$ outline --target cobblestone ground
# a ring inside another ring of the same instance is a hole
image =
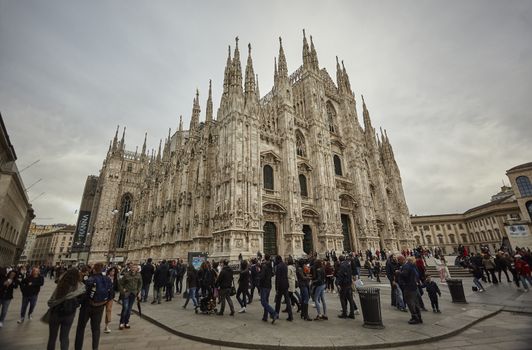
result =
[[[532,342],[532,314],[502,312],[497,315],[479,323],[456,336],[440,341],[408,347],[403,347],[399,349],[454,349],[458,348],[475,349],[530,349]],[[108,334],[101,333],[100,350],[137,349],[163,350],[170,349],[230,349],[226,347],[215,346],[189,340],[172,334],[133,314],[131,324],[132,328],[128,330],[118,331],[118,313],[121,305],[116,304],[113,312],[112,333]],[[20,308],[20,292],[16,291],[15,298],[12,302],[3,329],[0,329],[0,350],[29,350],[44,349],[48,335],[47,325],[41,323],[38,319],[46,310],[46,302],[54,287],[54,283],[48,280],[41,293],[34,319],[25,321],[21,326],[16,323]],[[88,326],[85,338],[85,349],[90,348],[91,340]],[[70,333],[71,349],[73,346],[76,320]],[[388,325],[388,330],[393,332],[393,325]]]

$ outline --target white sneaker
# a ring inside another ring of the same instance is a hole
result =
[[[245,313],[246,311],[246,307],[245,307],[241,308],[242,309],[238,312],[241,313]]]
[[[31,314],[29,315],[28,316],[29,320],[32,320],[33,318]]]
[[[3,322],[0,322],[0,328],[3,328]]]
[[[22,318],[17,321],[18,324],[22,324],[24,322],[24,318]]]
[[[111,329],[107,326],[106,325],[104,332],[105,333],[111,333]]]
[[[354,314],[357,315],[361,314],[360,313],[358,309],[356,310],[354,310]]]

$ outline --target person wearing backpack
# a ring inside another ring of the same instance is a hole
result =
[[[79,303],[80,296],[86,292],[85,287],[81,281],[81,276],[79,272],[76,268],[71,268],[64,273],[59,279],[56,288],[48,301],[49,311],[49,334],[47,346],[47,350],[51,350],[55,349],[58,333],[60,333],[60,346],[61,350],[68,350],[69,346],[69,333],[75,317],[76,311],[80,304]]]
[[[90,321],[92,336],[92,350],[98,349],[99,345],[101,322],[107,301],[112,298],[113,286],[111,280],[102,274],[104,266],[102,263],[97,263],[93,266],[92,273],[85,281],[86,293],[84,294],[78,319],[75,342],[75,350],[81,350],[83,347],[85,329],[89,319]]]
[[[132,265],[131,270],[125,273],[123,277],[119,280],[119,284],[120,298],[122,302],[122,309],[121,313],[119,329],[121,330],[125,328],[128,329],[130,328],[129,322],[131,311],[135,301],[140,295],[142,284],[141,276],[137,265]]]

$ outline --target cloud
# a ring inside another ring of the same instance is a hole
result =
[[[334,76],[336,54],[344,61],[357,97],[364,93],[375,126],[385,126],[391,139],[400,168],[408,204],[412,214],[459,212],[488,201],[505,179],[505,169],[530,160],[532,120],[528,106],[532,90],[532,5],[528,2],[471,1],[438,3],[413,1],[383,2],[336,1],[333,5],[321,1],[225,2],[212,1],[175,3],[162,1],[149,5],[141,1],[90,2],[52,1],[26,1],[0,3],[0,107],[22,168],[37,159],[42,161],[22,173],[26,186],[42,178],[29,192],[30,198],[47,193],[34,202],[38,218],[53,218],[54,222],[75,222],[73,212],[79,206],[86,175],[97,174],[117,125],[127,125],[126,145],[130,150],[142,144],[144,132],[148,132],[149,147],[156,148],[170,126],[175,131],[180,113],[188,127],[195,88],[199,88],[203,117],[208,80],[213,79],[215,110],[219,101],[228,44],[234,46],[234,37],[239,35],[242,48],[251,41],[254,64],[263,96],[273,84],[273,57],[278,54],[278,35],[282,36],[290,72],[301,64],[302,29],[313,35],[320,63]]]

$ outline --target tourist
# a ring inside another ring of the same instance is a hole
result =
[[[296,305],[297,307],[296,313],[299,313],[301,310],[300,302],[299,300],[300,296],[298,294],[296,289],[297,275],[296,269],[294,263],[293,257],[291,255],[287,258],[288,282],[288,291],[292,305]],[[288,308],[284,308],[283,312],[288,312]],[[332,257],[336,258],[333,254]]]
[[[441,292],[436,282],[432,281],[431,277],[427,276],[425,283],[425,287],[430,299],[433,312],[441,313],[440,312],[438,300],[438,296],[441,297]]]
[[[524,260],[520,254],[517,254],[514,256],[515,260],[515,266],[516,272],[520,280],[523,285],[523,289],[525,292],[529,292],[529,288],[528,284],[532,285],[532,281],[530,265]]]
[[[339,289],[339,293],[342,311],[338,318],[348,318],[355,319],[355,313],[356,305],[353,299],[352,290],[352,271],[349,262],[345,260],[345,258],[342,254],[339,258],[340,263],[339,270],[337,274],[337,282]],[[349,303],[350,310],[349,314],[347,314],[347,303]]]
[[[508,284],[512,282],[509,278],[508,272],[508,268],[512,266],[507,264],[509,263],[508,262],[503,252],[499,251],[496,255],[495,260],[496,270],[498,273],[498,281],[502,281],[501,277],[503,271],[506,276],[507,280]]]
[[[154,285],[154,293],[153,300],[150,304],[161,304],[161,298],[162,290],[167,284],[169,276],[169,267],[166,261],[167,260],[163,260],[160,265],[156,268],[153,279]]]
[[[47,303],[49,308],[49,334],[47,346],[47,350],[51,350],[55,349],[58,332],[60,335],[60,346],[61,350],[69,350],[69,333],[75,317],[76,311],[80,304],[80,296],[86,292],[85,286],[82,282],[80,272],[75,268],[71,268],[61,275],[58,281],[57,286]]]
[[[147,302],[150,286],[155,270],[155,269],[152,263],[152,258],[148,258],[146,263],[142,265],[141,270],[142,281],[143,283],[141,294],[141,301],[143,302]]]
[[[269,304],[269,297],[272,285],[271,280],[273,272],[269,254],[264,254],[264,259],[260,268],[259,281],[261,304],[264,310],[263,313],[262,321],[267,322],[268,320],[268,315],[270,315],[272,324],[280,317],[275,311]]]
[[[373,272],[376,278],[376,281],[379,283],[381,283],[380,277],[381,271],[381,263],[377,258],[374,263]]]
[[[334,269],[329,260],[325,264],[326,284],[326,291],[327,293],[331,293],[335,292],[334,287]]]
[[[226,300],[231,310],[230,316],[234,316],[235,312],[233,304],[231,298],[231,291],[233,284],[233,274],[232,269],[228,265],[228,260],[223,260],[221,264],[222,267],[216,281],[216,285],[219,289],[219,293],[221,304],[220,311],[216,314],[221,316],[224,314],[225,306]]]
[[[386,275],[390,283],[392,292],[391,295],[391,306],[395,307],[396,306],[397,306],[396,296],[397,292],[394,292],[397,287],[396,283],[394,286],[395,277],[395,273],[400,267],[397,261],[396,257],[391,254],[390,254],[386,262],[385,269]]]
[[[183,310],[187,307],[189,300],[192,300],[195,311],[197,310],[198,306],[198,302],[196,298],[197,289],[198,285],[198,274],[196,270],[192,264],[189,263],[186,275],[187,275],[186,283],[187,293],[185,304],[183,306]]]
[[[498,284],[498,280],[495,274],[495,270],[496,266],[494,260],[494,259],[489,253],[485,253],[482,260],[483,265],[486,271],[487,277],[488,275],[488,280],[490,280],[489,276],[491,276],[491,280],[494,284]]]
[[[119,285],[120,297],[122,304],[122,312],[121,310],[119,329],[121,330],[130,328],[129,321],[132,309],[137,298],[140,298],[140,293],[142,285],[142,281],[141,277],[139,273],[139,269],[137,265],[132,265],[130,271],[126,272],[123,277],[119,281]]]
[[[307,267],[304,260],[299,260],[298,265],[296,272],[298,284],[300,290],[301,298],[301,315],[300,313],[301,318],[307,321],[312,321],[308,314],[309,290],[311,278],[308,274]]]
[[[374,266],[373,265],[372,258],[370,257],[368,257],[365,262],[364,266],[368,271],[368,277],[371,281],[372,280],[374,279],[373,274],[373,270]]]
[[[253,299],[255,289],[257,289],[258,294],[260,299],[259,275],[260,271],[260,264],[257,260],[257,258],[253,258],[251,261],[250,274],[251,274],[250,279],[251,284],[250,299],[248,303],[250,305]]]
[[[476,264],[474,262],[470,262],[469,267],[469,271],[472,273],[473,277],[473,283],[474,283],[476,287],[478,292],[484,292],[484,288],[481,283],[480,280],[483,276],[481,268]]]
[[[10,303],[13,298],[13,290],[18,288],[17,272],[13,270],[7,272],[7,269],[2,267],[0,270],[0,306],[2,309],[0,313],[0,328],[2,328],[5,320]]]
[[[20,284],[20,288],[22,293],[22,304],[21,306],[20,319],[16,322],[20,324],[24,322],[28,305],[29,305],[28,317],[31,321],[33,312],[35,308],[40,290],[44,283],[44,278],[41,276],[39,267],[35,267],[31,269],[31,274],[23,279]]]
[[[323,264],[321,260],[316,260],[315,265],[315,270],[316,272],[313,276],[314,294],[314,298],[316,306],[317,311],[317,315],[315,320],[328,320],[327,313],[327,308],[324,296],[324,291],[326,286],[325,275]]]
[[[165,298],[166,302],[168,302],[172,300],[173,296],[173,289],[177,279],[177,264],[174,260],[169,265],[168,277],[167,282],[165,288]]]
[[[186,272],[187,270],[187,265],[183,263],[183,259],[177,259],[177,265],[176,270],[177,274],[175,283],[176,287],[176,294],[178,295],[182,293],[183,284],[183,280]]]
[[[286,309],[288,313],[287,321],[293,321],[293,316],[290,297],[288,290],[289,289],[288,274],[288,270],[287,266],[283,261],[281,256],[277,256],[275,261],[276,265],[275,280],[276,291],[275,302],[275,310],[276,314],[279,314],[281,305],[281,299],[284,297],[286,304]]]
[[[408,323],[411,324],[416,324],[423,323],[421,316],[421,310],[418,298],[418,288],[419,274],[416,265],[416,260],[413,256],[406,259],[402,256],[398,256],[398,261],[401,266],[401,269],[399,275],[399,286],[401,289],[406,303],[411,314],[411,318]]]
[[[250,272],[248,268],[248,261],[242,260],[240,264],[241,266],[241,270],[239,275],[238,284],[238,288],[236,298],[239,303],[241,307],[240,313],[245,313],[246,309],[247,301],[249,301],[251,297],[249,293],[249,288]]]
[[[118,274],[118,270],[116,267],[112,267],[107,271],[106,276],[112,283],[112,288],[111,297],[105,305],[105,326],[104,333],[110,333],[111,331],[109,325],[111,321],[112,309],[114,301],[115,294],[119,291]]]
[[[113,285],[109,278],[102,274],[104,265],[101,263],[95,263],[89,277],[82,275],[82,279],[86,277],[85,284],[86,292],[83,296],[77,325],[75,343],[75,350],[82,350],[85,334],[85,329],[88,322],[90,320],[91,331],[92,335],[92,349],[98,349],[100,336],[100,327],[104,310],[106,304],[112,296],[112,291]]]

